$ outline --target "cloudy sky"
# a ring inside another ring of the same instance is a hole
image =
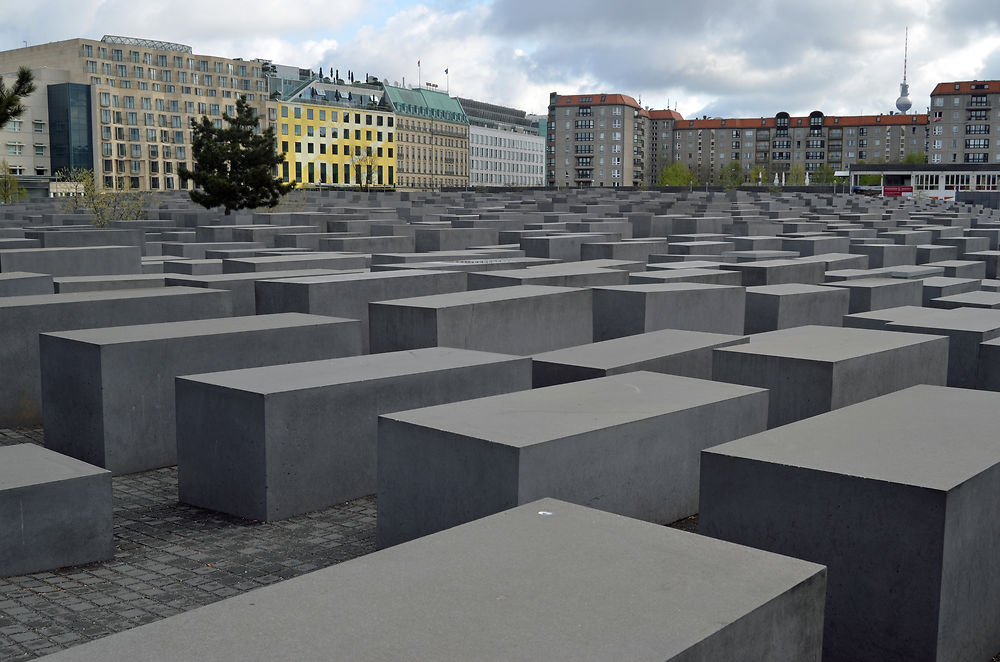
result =
[[[836,2],[770,0],[673,2],[669,0],[594,1],[590,0],[424,0],[208,0],[38,0],[6,4],[0,31],[0,50],[76,37],[95,38],[113,34],[179,42],[192,46],[196,53],[245,58],[263,57],[282,64],[346,70],[415,85],[421,60],[421,80],[434,82],[456,94],[544,114],[550,93],[621,92],[639,98],[646,107],[674,107],[685,116],[770,116],[781,110],[803,115],[818,108],[828,114],[870,114],[893,109],[902,76],[904,28],[909,27],[909,80],[914,111],[925,112],[933,85],[948,80],[1000,79],[1000,7],[995,0],[843,0]]]

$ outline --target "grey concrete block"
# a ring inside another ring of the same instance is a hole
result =
[[[54,293],[54,285],[52,275],[46,274],[13,271],[15,272],[0,272],[0,297],[50,294]]]
[[[40,333],[77,329],[221,317],[231,315],[229,292],[179,287],[11,297],[0,299],[0,363],[4,375],[0,382],[0,427],[22,427],[42,424],[41,389],[38,337]]]
[[[945,296],[932,299],[929,303],[930,307],[950,309],[966,307],[971,308],[1000,309],[1000,293],[995,292],[979,291],[978,290],[964,293]]]
[[[846,237],[828,236],[813,236],[809,237],[782,238],[782,250],[795,252],[804,257],[830,253],[849,253],[850,239]]]
[[[467,275],[463,272],[414,269],[400,272],[361,273],[261,281],[256,287],[256,313],[299,312],[356,319],[362,322],[363,348],[366,353],[369,347],[369,302],[465,291]]]
[[[197,242],[193,241],[168,241],[162,242],[160,248],[164,256],[175,256],[190,259],[205,259],[207,250],[244,249],[261,249],[265,248],[264,242]]]
[[[470,272],[468,276],[468,290],[474,290],[521,285],[544,285],[564,287],[589,287],[607,285],[625,285],[629,277],[627,270],[594,267],[585,262],[574,262],[507,270],[498,270],[478,272]]]
[[[986,341],[980,344],[977,368],[976,388],[983,390],[1000,391],[1000,338]]]
[[[666,329],[532,355],[534,388],[643,370],[703,379],[712,379],[712,349],[747,342],[747,338],[740,336],[671,329]]]
[[[949,337],[948,365],[948,386],[974,388],[977,378],[980,343],[1000,337],[1000,311],[977,308],[958,308],[949,310],[929,309],[922,315],[909,315],[887,324],[885,329],[898,331],[935,334]]]
[[[744,333],[751,334],[813,324],[813,325],[842,326],[842,317],[848,313],[850,294],[846,291],[817,285],[795,284],[765,286],[746,288],[746,300]]]
[[[396,351],[424,347],[452,347],[524,355],[587,343],[593,341],[591,291],[586,289],[528,285],[514,286],[374,302],[369,305],[370,331],[370,347],[372,352]]]
[[[757,286],[796,283],[817,284],[823,282],[826,269],[825,262],[819,261],[814,262],[798,260],[767,260],[765,261],[720,265],[720,269],[737,271],[741,273],[743,286]]]
[[[266,280],[278,280],[286,278],[303,278],[334,275],[346,273],[357,273],[361,271],[347,270],[304,269],[287,271],[269,271],[198,276],[175,274],[166,275],[163,280],[167,286],[181,286],[225,290],[231,293],[234,316],[246,316],[256,314],[257,310],[256,297],[256,282]]]
[[[324,252],[312,252],[299,255],[278,255],[272,256],[236,258],[223,260],[222,267],[224,273],[241,273],[314,269],[344,270],[349,269],[365,269],[368,265],[368,259],[366,255]]]
[[[942,246],[931,244],[921,245],[917,247],[917,264],[954,260],[958,259],[958,251],[957,247],[951,246]]]
[[[223,273],[223,260],[219,259],[196,259],[176,260],[168,261],[163,263],[163,274],[169,274],[173,273],[191,275],[215,275]]]
[[[927,306],[932,299],[970,292],[974,292],[979,291],[982,281],[978,279],[950,278],[942,276],[923,279],[922,305]]]
[[[736,335],[743,335],[745,291],[742,287],[696,283],[662,283],[593,288],[594,312],[594,340],[599,341],[669,328]]]
[[[829,282],[823,286],[847,289],[850,294],[850,313],[870,312],[874,310],[904,306],[918,306],[922,304],[923,289],[921,280],[896,279],[892,278],[860,278],[849,280]]]
[[[629,274],[628,284],[642,284],[676,282],[694,282],[737,286],[741,285],[742,279],[740,272],[717,269],[693,269],[659,269]]]
[[[495,244],[499,242],[499,230],[491,228],[480,228],[436,227],[422,228],[418,227],[414,233],[414,251],[419,252],[450,250],[463,250],[478,245]]]
[[[63,567],[111,559],[114,554],[112,527],[112,497],[111,476],[109,472],[32,444],[19,444],[0,448],[0,533],[0,577],[26,574]]]
[[[155,288],[165,287],[164,274],[129,274],[127,275],[80,276],[60,277],[53,279],[55,293],[61,294],[79,292],[119,290],[130,289]]]
[[[986,272],[986,278],[995,280],[998,276],[998,264],[1000,264],[1000,251],[996,250],[984,250],[982,251],[965,253],[963,259],[980,261],[985,264]]]
[[[40,353],[45,447],[121,474],[152,469],[176,464],[174,377],[185,374],[237,369],[358,355],[362,351],[359,321],[292,313],[174,322],[40,334]]]
[[[947,277],[986,279],[986,266],[985,262],[974,260],[962,260],[947,260],[927,263],[927,266],[939,266],[945,269],[944,275]]]
[[[767,388],[771,391],[768,426],[776,427],[919,384],[945,384],[948,370],[948,343],[946,338],[936,335],[911,335],[895,332],[823,326],[804,326],[750,336],[750,343],[713,350],[713,380]]]
[[[136,246],[97,246],[93,247],[63,248],[45,248],[6,250],[0,250],[0,272],[22,271],[48,274],[55,277],[62,276],[79,276],[141,273],[141,252]]]
[[[353,357],[181,377],[176,380],[177,439],[179,496],[182,502],[247,518],[272,521],[375,493],[377,414],[530,388],[530,359],[448,348],[432,348],[412,351]]]
[[[916,264],[916,257],[917,249],[915,245],[885,244],[860,244],[856,243],[851,245],[849,252],[869,257],[869,268],[878,268],[901,265],[909,265]]]
[[[988,660],[1000,646],[1000,569],[995,562],[1000,535],[996,512],[1000,497],[1000,447],[996,443],[995,411],[1000,407],[1000,396],[994,393],[921,385],[711,449],[702,454],[700,533],[827,565],[829,576],[823,659],[880,662],[912,660]]]
[[[567,233],[567,234],[531,237],[523,237],[520,242],[520,246],[527,257],[555,258],[565,262],[581,260],[581,246],[585,243],[615,241],[622,239],[618,233]]]
[[[765,430],[768,394],[765,390],[642,371],[390,414],[380,417],[378,436],[378,513],[375,536],[379,547],[391,546],[548,496],[652,522],[668,523],[697,512],[698,453],[705,447]]]
[[[669,660],[697,662],[738,659],[777,662],[819,662],[826,577],[821,566],[553,500],[546,499],[394,548],[382,551],[57,653],[50,661],[149,662],[166,659],[212,659],[221,662],[286,658],[290,649],[302,660],[337,658],[362,662],[391,659],[426,660],[503,660],[511,662],[565,662],[596,658]]]

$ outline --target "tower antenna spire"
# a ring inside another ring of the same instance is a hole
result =
[[[908,26],[906,26],[904,33],[904,57],[903,80],[903,84],[907,84],[907,72],[908,50]]]
[[[912,102],[909,97],[909,87],[907,81],[908,45],[908,25],[904,33],[904,58],[903,79],[900,85],[900,95],[897,99],[895,104],[900,113],[906,113],[912,106]]]

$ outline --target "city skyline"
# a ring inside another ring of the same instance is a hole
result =
[[[830,6],[775,1],[738,7],[713,0],[690,5],[637,0],[624,12],[614,4],[557,2],[541,5],[518,0],[409,2],[405,0],[348,0],[331,9],[328,3],[302,0],[289,12],[287,4],[264,0],[247,3],[221,0],[210,7],[188,0],[139,7],[121,0],[45,1],[11,7],[0,33],[0,51],[74,37],[95,38],[112,34],[186,43],[200,52],[226,57],[261,58],[300,67],[351,70],[358,79],[368,73],[411,86],[420,81],[437,83],[454,94],[544,114],[549,93],[621,92],[640,99],[644,107],[677,109],[684,117],[769,117],[782,110],[798,116],[817,109],[829,114],[875,114],[893,110],[903,73],[903,35],[908,26],[910,38],[908,77],[914,113],[926,112],[930,92],[939,81],[1000,78],[1000,34],[993,4],[984,0],[884,2],[877,5],[849,1]]]

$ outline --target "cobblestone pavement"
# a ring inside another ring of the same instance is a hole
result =
[[[215,601],[374,551],[375,497],[368,497],[271,524],[243,520],[178,503],[176,468],[113,477],[115,555],[113,560],[34,574],[0,579],[0,662],[25,661],[84,642],[183,612]],[[0,446],[27,442],[41,444],[44,436],[40,428],[24,429],[0,429]]]

